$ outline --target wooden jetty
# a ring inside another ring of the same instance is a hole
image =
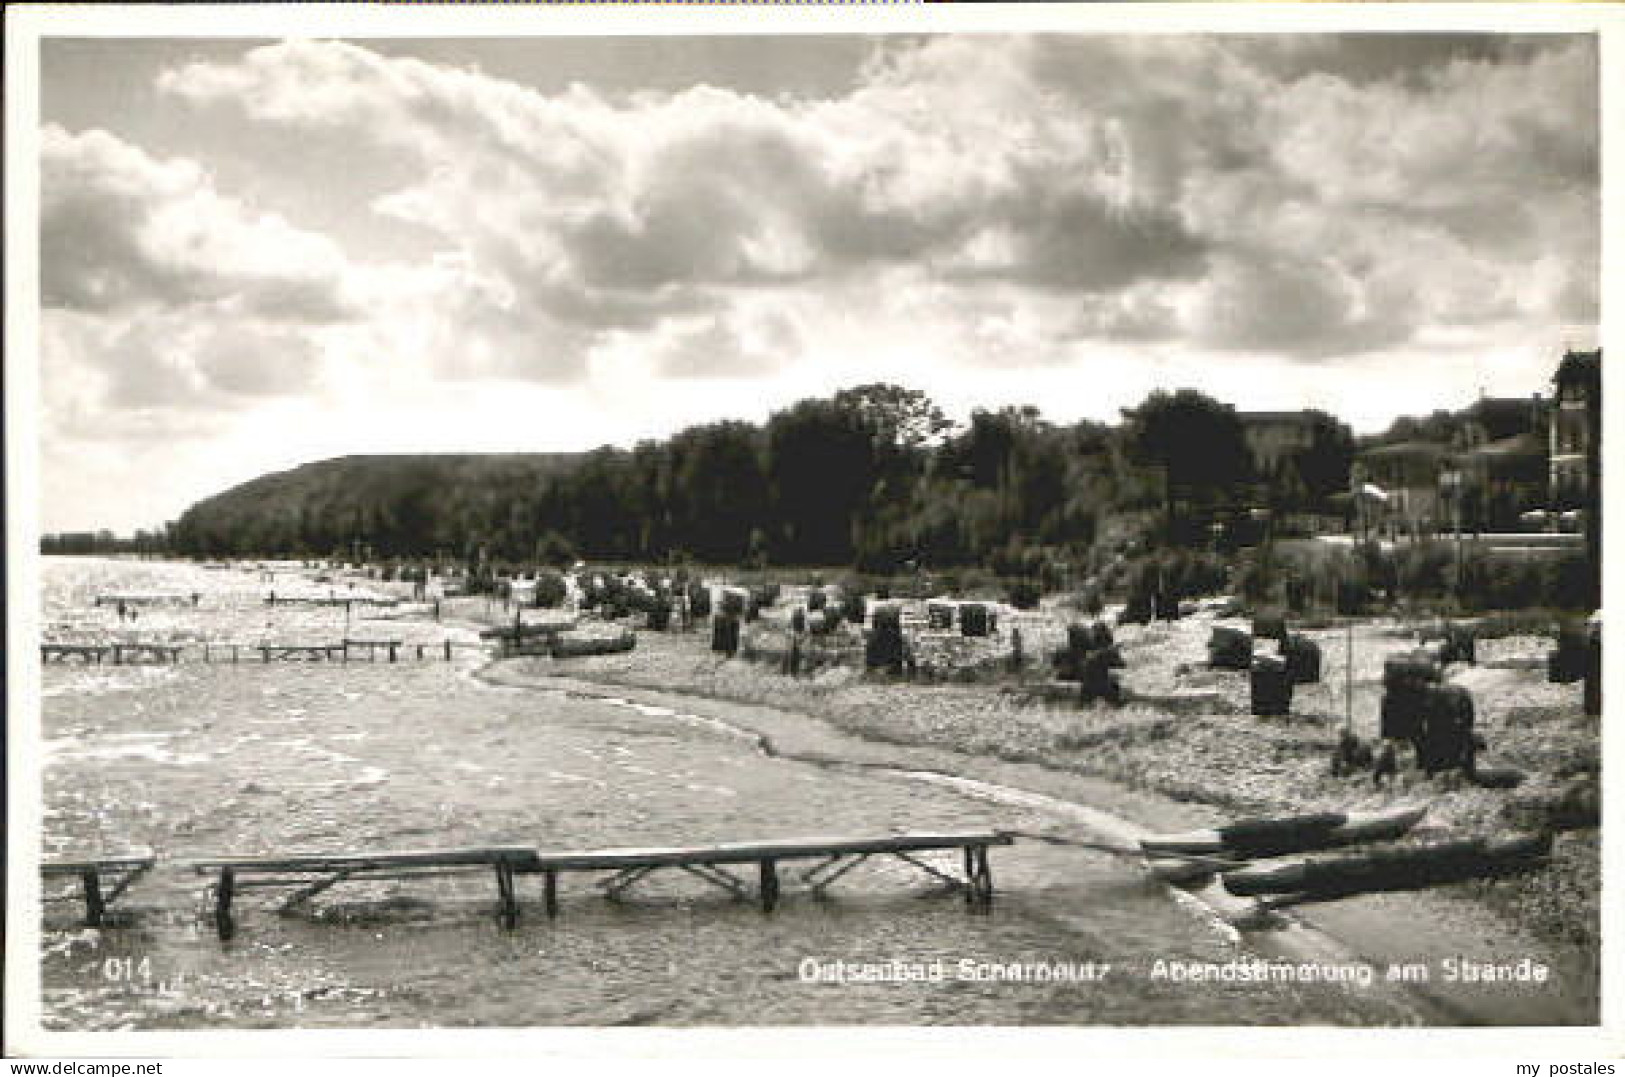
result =
[[[64,662],[70,658],[77,658],[86,663],[110,661],[113,665],[141,664],[151,662],[162,664],[179,662],[182,649],[181,645],[155,643],[66,644],[62,643],[41,643],[41,657],[44,662]]]
[[[496,879],[504,925],[516,925],[518,913],[512,878],[517,866],[535,860],[536,849],[526,846],[487,847],[334,854],[321,853],[243,857],[213,857],[192,862],[195,873],[217,875],[213,890],[215,923],[221,940],[228,939],[236,932],[231,907],[237,893],[252,889],[297,887],[280,908],[287,912],[335,885],[346,881],[395,880],[475,873],[490,870]]]
[[[127,607],[197,606],[201,597],[199,593],[133,592],[125,593],[112,592],[97,595],[93,603],[95,607],[123,605]]]
[[[376,661],[379,654],[384,654],[389,662],[396,662],[409,653],[419,660],[436,657],[451,662],[454,649],[461,645],[447,639],[437,643],[421,643],[409,644],[401,640],[384,640],[345,639],[334,643],[286,644],[259,644],[208,642],[201,644],[201,655],[204,662],[240,663],[243,653],[259,653],[262,663],[277,661],[333,661],[348,662],[353,655],[365,655],[369,661]]]
[[[980,912],[991,908],[994,890],[988,852],[991,846],[1013,844],[1012,835],[994,830],[956,833],[912,833],[862,838],[806,838],[682,847],[543,852],[531,847],[507,846],[364,853],[278,855],[209,858],[193,861],[194,872],[218,876],[212,886],[216,925],[222,940],[236,931],[231,909],[236,894],[249,889],[296,887],[281,907],[284,912],[345,881],[413,879],[491,871],[497,883],[500,919],[505,927],[516,927],[520,916],[515,877],[540,874],[544,880],[544,906],[550,919],[559,915],[559,876],[569,873],[609,873],[596,884],[608,897],[616,898],[657,870],[678,869],[744,900],[758,900],[764,912],[772,912],[781,897],[780,865],[812,861],[798,873],[808,892],[819,894],[871,857],[889,856],[962,893],[968,906]],[[926,861],[922,855],[934,852],[958,853],[962,872]],[[754,883],[728,869],[752,865],[756,868]]]
[[[271,591],[265,597],[264,601],[266,605],[274,607],[280,605],[298,605],[324,607],[374,606],[386,608],[394,607],[400,604],[401,600],[393,596],[371,595],[331,595],[323,596],[301,595],[279,595]]]
[[[121,856],[82,860],[44,862],[41,866],[41,880],[79,879],[86,911],[85,921],[88,926],[99,927],[103,924],[107,908],[129,888],[131,884],[155,864],[155,856],[145,851]],[[72,899],[71,893],[45,897],[47,901]],[[102,885],[105,880],[111,887],[104,891]]]
[[[382,640],[348,639],[342,641],[344,661],[349,661],[352,653],[365,655],[369,661],[376,661],[379,653],[387,654],[387,660],[392,663],[398,661],[398,653],[403,644],[401,640]]]
[[[992,907],[993,885],[987,849],[994,845],[1012,845],[1012,836],[995,830],[958,833],[912,833],[864,838],[803,838],[689,847],[601,850],[584,852],[538,853],[533,863],[519,868],[520,874],[543,874],[545,907],[550,917],[558,913],[557,880],[563,872],[612,872],[598,884],[609,897],[617,897],[650,873],[668,868],[686,872],[746,900],[753,894],[750,884],[726,869],[730,866],[755,865],[757,878],[754,893],[764,912],[773,911],[781,894],[780,864],[816,860],[799,874],[810,893],[821,894],[840,878],[871,857],[890,856],[963,893],[967,904],[980,911]],[[937,851],[961,852],[964,878],[921,859],[920,854]]]
[[[71,658],[76,658],[87,664],[100,663],[110,655],[109,645],[50,643],[41,643],[41,657],[44,662],[64,662]]]
[[[260,652],[263,663],[269,663],[274,660],[281,661],[331,661],[344,658],[345,650],[343,643],[327,643],[323,644],[262,644],[255,647]]]

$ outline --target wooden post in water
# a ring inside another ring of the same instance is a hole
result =
[[[544,899],[546,912],[549,918],[556,918],[558,914],[557,881],[557,872],[551,868],[544,872]]]
[[[503,926],[510,929],[516,927],[518,920],[518,908],[515,894],[512,867],[506,860],[499,860],[495,866],[499,897],[500,910]]]
[[[231,867],[223,867],[221,871],[216,890],[216,902],[215,917],[218,935],[222,941],[230,939],[234,933],[234,925],[231,915],[231,909],[236,875]]]
[[[105,905],[99,883],[99,875],[96,869],[88,868],[81,873],[81,877],[86,905],[86,922],[89,927],[102,927],[105,911]]]
[[[450,640],[446,639],[444,642],[445,660],[449,662],[452,658],[452,645]]]
[[[762,909],[764,913],[771,913],[776,906],[780,890],[775,861],[771,859],[762,859],[759,864],[759,884]]]

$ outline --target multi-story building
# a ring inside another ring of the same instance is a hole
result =
[[[1373,447],[1358,454],[1353,474],[1363,493],[1368,483],[1377,498],[1364,522],[1377,532],[1422,534],[1441,529],[1447,522],[1447,512],[1443,502],[1440,476],[1448,470],[1451,449],[1447,445],[1423,440],[1412,440]]]
[[[1553,377],[1554,397],[1482,398],[1456,416],[1453,432],[1378,445],[1358,454],[1359,471],[1384,492],[1380,520],[1391,530],[1419,533],[1460,523],[1471,530],[1516,530],[1532,509],[1563,510],[1592,507],[1599,480],[1600,448],[1601,352],[1566,352]]]
[[[1551,507],[1563,509],[1583,506],[1591,495],[1600,476],[1601,349],[1589,352],[1570,351],[1565,354],[1553,378],[1555,392],[1549,426],[1549,487]]]
[[[1313,445],[1317,423],[1323,420],[1314,411],[1294,411],[1242,412],[1238,414],[1242,427],[1243,436],[1252,458],[1256,472],[1266,478],[1277,473],[1284,462],[1296,453],[1306,450]]]

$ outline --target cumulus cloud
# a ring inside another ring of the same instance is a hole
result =
[[[756,378],[775,373],[789,364],[803,348],[803,332],[791,317],[777,310],[746,311],[723,316],[711,316],[698,319],[673,319],[646,349],[656,375],[683,379],[741,377]]]
[[[1594,41],[1432,36],[1395,48],[1391,37],[943,37],[879,48],[855,89],[826,99],[771,100],[715,87],[609,98],[581,85],[554,96],[480,74],[336,42],[297,41],[251,49],[236,63],[190,63],[164,73],[160,88],[188,104],[244,110],[251,121],[350,133],[358,141],[411,156],[420,178],[374,202],[374,210],[431,227],[468,259],[469,272],[509,291],[511,304],[482,307],[501,356],[464,365],[546,377],[580,373],[565,357],[524,356],[523,335],[542,327],[583,353],[613,334],[647,332],[652,350],[669,349],[672,323],[718,330],[741,295],[793,285],[815,295],[854,275],[904,272],[920,288],[945,280],[950,303],[989,285],[1069,298],[1078,307],[1072,330],[1127,341],[1183,331],[1195,346],[1266,351],[1306,358],[1347,355],[1390,345],[1437,321],[1488,322],[1508,317],[1594,318],[1597,256],[1597,65]],[[718,367],[773,367],[716,351]]]
[[[256,49],[240,65],[196,64],[168,73],[163,87],[194,102],[230,102],[264,120],[317,127],[350,122],[359,136],[413,151],[426,167],[426,179],[379,202],[378,209],[433,226],[559,316],[601,320],[613,328],[647,318],[651,297],[688,298],[694,289],[814,281],[875,265],[913,264],[1079,292],[1110,290],[1144,279],[1193,273],[1203,245],[1174,216],[1125,190],[1120,147],[1095,124],[1067,130],[1029,105],[1002,115],[987,103],[969,110],[920,108],[920,80],[890,69],[849,100],[775,103],[711,87],[613,104],[583,89],[553,99],[473,73],[440,69],[409,59],[386,60],[356,46],[298,42]],[[994,105],[1016,105],[1027,88],[1009,80],[982,88]]]
[[[876,38],[862,68],[770,98],[718,83],[634,91],[582,84],[547,90],[412,56],[413,46],[298,40],[174,63],[157,78],[155,99],[107,105],[101,128],[46,125],[40,142],[44,421],[52,442],[147,444],[278,414],[334,407],[388,432],[400,416],[446,415],[449,398],[528,415],[517,399],[614,407],[628,430],[659,434],[681,400],[689,418],[880,377],[926,385],[968,407],[1017,385],[1046,384],[1078,404],[1213,370],[1211,387],[1243,386],[1282,407],[1304,387],[1410,370],[1437,395],[1476,354],[1528,355],[1599,318],[1598,43],[1585,35],[1204,35],[947,35]],[[163,153],[141,143],[154,124],[120,122],[151,103],[175,113]],[[574,46],[557,40],[507,45],[538,53]],[[467,437],[489,436],[465,406]]]
[[[46,420],[62,432],[99,439],[135,428],[161,434],[164,425],[130,427],[123,421],[132,416],[161,416],[174,429],[190,424],[189,416],[227,415],[265,399],[320,392],[325,378],[320,344],[310,333],[278,323],[156,309],[114,318],[98,312],[48,310],[42,323],[42,358]]]
[[[274,214],[254,213],[241,203],[216,191],[208,175],[193,161],[160,160],[102,130],[73,133],[49,124],[41,137],[41,253],[43,301],[47,307],[110,311],[150,304],[170,307],[228,302],[256,317],[293,322],[318,323],[338,320],[353,313],[344,294],[345,258],[337,245],[325,237],[294,228]]]

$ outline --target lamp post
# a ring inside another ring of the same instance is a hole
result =
[[[1454,588],[1459,602],[1462,584],[1463,560],[1461,505],[1464,480],[1463,472],[1457,468],[1451,467],[1441,472],[1438,479],[1441,497],[1447,500],[1451,507],[1454,536]]]
[[[1261,523],[1263,527],[1261,566],[1267,586],[1272,579],[1274,570],[1273,557],[1274,514],[1269,507],[1256,507],[1249,509],[1248,515],[1253,521]]]

